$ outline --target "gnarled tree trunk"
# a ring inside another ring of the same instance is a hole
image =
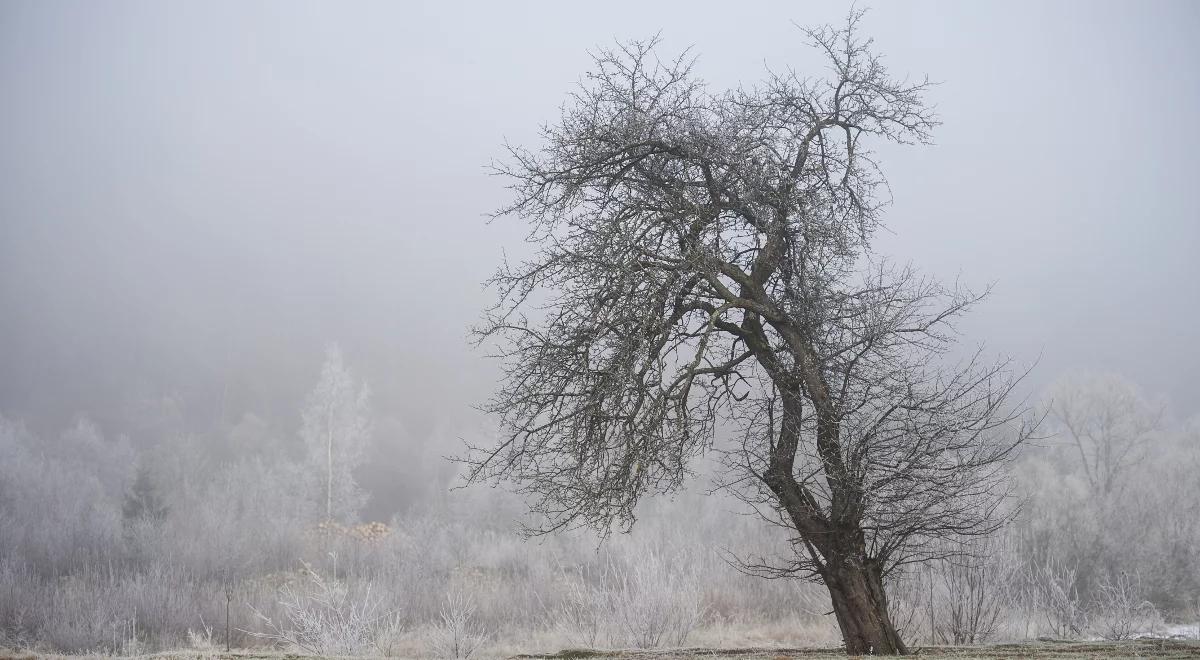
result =
[[[890,619],[882,577],[882,561],[869,557],[865,546],[862,525],[855,512],[861,510],[861,499],[854,479],[848,474],[840,454],[840,431],[835,415],[826,416],[818,431],[818,448],[827,473],[831,475],[831,512],[839,516],[835,521],[822,514],[794,477],[794,468],[802,425],[803,400],[801,392],[781,389],[783,418],[777,442],[773,445],[770,466],[763,478],[791,519],[792,523],[812,554],[813,565],[827,587],[848,655],[900,655],[909,653]]]
[[[829,561],[822,576],[831,596],[833,610],[841,630],[847,653],[851,655],[896,655],[907,654],[908,650],[892,623],[889,615],[879,566],[853,558],[847,558],[842,561]]]

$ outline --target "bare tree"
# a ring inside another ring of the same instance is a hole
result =
[[[599,51],[583,85],[572,94],[557,123],[543,127],[544,146],[536,151],[510,146],[511,159],[495,169],[510,180],[515,200],[497,213],[526,219],[537,253],[523,264],[504,264],[491,281],[501,298],[477,330],[479,341],[492,341],[505,365],[506,382],[484,408],[498,417],[504,433],[497,446],[469,449],[469,480],[511,480],[541,518],[531,534],[588,524],[602,530],[633,524],[640,497],[676,490],[687,480],[692,459],[718,448],[731,469],[726,485],[795,534],[795,558],[784,565],[748,564],[759,574],[817,577],[828,587],[848,653],[896,654],[907,651],[888,614],[883,578],[894,567],[934,555],[934,540],[991,532],[1002,521],[1003,464],[1028,432],[1005,402],[1014,384],[1005,362],[985,365],[977,355],[958,365],[941,366],[953,343],[952,322],[980,298],[871,257],[869,246],[884,204],[885,183],[869,148],[873,142],[926,142],[937,121],[922,99],[929,83],[895,79],[857,32],[858,12],[845,25],[805,31],[831,65],[825,79],[773,72],[761,86],[715,93],[693,75],[690,56],[659,59],[656,39]],[[741,426],[741,443],[717,447],[718,429]]]
[[[324,517],[326,521],[355,518],[366,496],[354,481],[353,471],[361,462],[366,443],[370,437],[369,416],[369,390],[366,385],[358,386],[343,361],[340,349],[336,345],[329,348],[318,383],[308,398],[307,406],[303,412],[301,434],[308,448],[310,463],[321,472]]]
[[[1061,380],[1052,390],[1051,418],[1060,427],[1062,434],[1077,453],[1079,462],[1093,494],[1107,497],[1119,489],[1121,478],[1128,469],[1145,458],[1145,450],[1152,434],[1159,429],[1163,410],[1151,404],[1136,386],[1115,375],[1078,375]]]

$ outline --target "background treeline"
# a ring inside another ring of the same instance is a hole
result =
[[[515,498],[495,489],[451,490],[455,467],[442,458],[461,446],[455,433],[434,430],[402,453],[383,442],[397,428],[371,411],[370,393],[332,349],[289,428],[249,414],[203,433],[166,431],[153,443],[112,436],[84,417],[57,435],[36,435],[16,419],[0,419],[0,646],[124,653],[178,647],[215,648],[225,642],[226,617],[234,646],[281,644],[322,652],[450,656],[572,646],[650,647],[689,644],[838,643],[822,588],[792,580],[765,581],[736,571],[734,558],[787,555],[787,539],[743,512],[734,499],[707,495],[705,479],[675,498],[648,502],[634,531],[602,540],[585,531],[525,542],[513,527],[523,509]],[[1186,626],[1200,619],[1200,424],[1175,420],[1137,387],[1115,376],[1080,374],[1061,380],[1034,405],[1045,417],[1043,439],[1025,449],[1013,472],[1015,520],[1002,534],[894,578],[891,610],[912,643],[963,643],[1046,636],[1123,638],[1140,634],[1198,634]]]

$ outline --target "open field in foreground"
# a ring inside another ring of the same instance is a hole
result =
[[[955,647],[938,646],[917,648],[917,655],[958,660],[976,660],[1010,658],[1069,660],[1132,658],[1154,658],[1183,659],[1200,658],[1200,640],[1153,640],[1145,639],[1120,642],[1046,642]],[[692,658],[720,660],[844,660],[847,656],[835,649],[795,648],[750,648],[734,649],[686,648],[673,650],[623,651],[597,651],[585,649],[570,649],[553,653],[516,655],[511,659],[536,660],[585,660],[589,659],[656,660],[684,660]],[[305,660],[318,658],[291,653],[254,651],[214,652],[179,651],[130,657],[147,659],[178,660]],[[0,651],[0,660],[25,660],[62,658],[113,657],[109,656],[73,656],[47,655],[29,652]],[[355,656],[356,660],[361,660],[370,656]]]
[[[1118,658],[1200,658],[1200,640],[1146,640],[1121,642],[1047,642],[956,647],[938,646],[915,648],[917,655],[960,660],[1011,658],[1052,658],[1058,660],[1072,660]],[[795,648],[791,649],[772,648],[720,649],[695,648],[674,650],[600,652],[584,650],[569,650],[547,655],[526,655],[517,657],[553,660],[582,660],[588,658],[621,658],[631,660],[683,660],[689,658],[704,658],[738,660],[842,660],[848,657],[836,649]]]

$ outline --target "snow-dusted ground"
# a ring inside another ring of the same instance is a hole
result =
[[[1174,638],[1200,639],[1200,622],[1190,624],[1175,624],[1165,625],[1165,635],[1159,635]]]
[[[1189,624],[1165,624],[1146,631],[1133,634],[1130,639],[1161,639],[1165,638],[1172,639],[1200,640],[1200,622]],[[1082,641],[1093,642],[1103,642],[1107,640],[1102,636],[1093,635],[1084,637]]]

